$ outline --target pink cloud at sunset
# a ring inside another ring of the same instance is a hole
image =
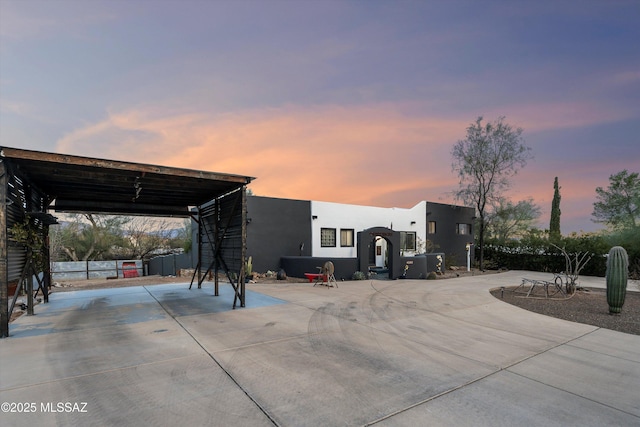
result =
[[[364,204],[370,204],[377,198],[396,193],[411,193],[411,199],[395,200],[404,205],[411,205],[427,197],[436,198],[435,191],[455,183],[450,167],[450,151],[452,143],[466,124],[459,121],[404,116],[388,106],[360,108],[338,108],[288,109],[225,115],[209,119],[201,114],[164,119],[146,118],[137,113],[111,115],[108,120],[74,132],[61,139],[56,147],[59,152],[81,152],[85,155],[103,157],[253,176],[259,178],[250,186],[256,194],[289,198],[315,199]]]
[[[388,104],[345,107],[340,106],[294,107],[238,112],[218,115],[188,114],[163,117],[150,112],[134,111],[111,114],[106,120],[70,133],[58,142],[57,151],[67,153],[81,153],[85,155],[252,176],[258,178],[250,185],[255,194],[274,197],[319,200],[366,205],[410,207],[422,200],[457,204],[452,192],[457,188],[457,178],[451,168],[451,148],[456,141],[463,138],[470,121],[403,114],[407,106]],[[534,157],[514,179],[510,195],[514,200],[531,198],[543,208],[539,226],[545,229],[552,195],[553,176],[559,176],[562,189],[565,218],[572,230],[580,221],[589,230],[597,226],[589,223],[596,186],[606,186],[606,179],[613,171],[626,167],[624,163],[614,165],[595,159],[579,168],[569,168],[573,154],[563,154],[561,158],[551,156],[535,137],[536,133],[558,128],[578,127],[599,117],[589,107],[562,104],[555,105],[512,107],[515,127],[522,126],[517,117],[526,117],[529,122],[524,134],[526,143],[531,146]],[[557,118],[562,111],[568,111],[572,117]],[[599,120],[614,120],[601,114]]]

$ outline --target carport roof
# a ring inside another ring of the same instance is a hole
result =
[[[30,184],[46,194],[49,203],[55,202],[55,206],[48,206],[56,211],[151,215],[160,216],[188,216],[190,206],[198,206],[250,183],[255,178],[244,176],[128,162],[83,157],[26,150],[0,146],[0,158],[14,168],[12,173],[17,173]]]

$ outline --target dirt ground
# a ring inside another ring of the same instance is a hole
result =
[[[137,286],[147,286],[161,284],[190,282],[191,277],[162,276],[156,275],[148,276],[132,278],[79,280],[73,281],[63,281],[54,283],[51,293],[94,289],[115,288]]]
[[[502,292],[499,288],[491,292],[494,296],[508,303],[530,311],[557,318],[632,334],[640,335],[640,292],[627,291],[621,314],[611,315],[609,311],[605,289],[585,288],[578,290],[569,298],[559,297],[545,298],[544,295],[536,295],[528,298],[523,292],[516,292],[518,287],[509,287]]]

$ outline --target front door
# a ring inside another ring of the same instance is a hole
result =
[[[387,267],[386,257],[387,249],[387,243],[385,239],[381,237],[375,237],[375,263],[376,267]]]

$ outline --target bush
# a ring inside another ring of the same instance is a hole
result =
[[[525,270],[547,272],[560,272],[565,270],[565,260],[560,250],[553,246],[547,238],[532,234],[518,241],[512,241],[501,244],[488,243],[484,249],[485,264],[497,268],[505,268],[511,270]],[[587,253],[592,254],[592,257],[581,272],[581,275],[604,277],[606,270],[606,255],[611,246],[621,246],[625,248],[629,256],[629,276],[640,276],[640,246],[636,242],[640,241],[640,230],[628,230],[608,234],[590,233],[573,233],[554,242],[557,246],[565,248],[568,254]],[[476,257],[479,257],[479,248],[476,248]]]
[[[449,266],[454,266],[461,265],[459,262],[459,254],[457,253],[447,253],[449,254],[445,254],[445,259],[447,263],[446,265]],[[466,254],[465,256],[465,266],[466,264]]]
[[[430,271],[432,272],[429,272],[426,278],[428,280],[435,280],[437,279],[437,275],[434,271]]]
[[[352,280],[364,280],[366,279],[366,275],[363,272],[359,271],[355,271],[352,276]]]
[[[629,260],[629,278],[637,280],[640,279],[640,227],[629,229],[610,234],[611,235],[606,236],[606,243],[610,246],[620,246],[626,249]]]

